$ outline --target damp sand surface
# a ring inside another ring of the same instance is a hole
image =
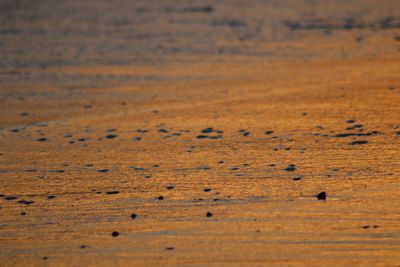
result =
[[[398,1],[174,1],[39,1],[1,1],[0,17],[0,266],[360,266],[398,266],[400,262],[400,6]]]

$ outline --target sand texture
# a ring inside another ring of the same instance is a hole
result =
[[[400,266],[400,1],[340,0],[291,1],[265,0],[175,1],[168,0],[130,1],[18,1],[0,1],[0,266]]]

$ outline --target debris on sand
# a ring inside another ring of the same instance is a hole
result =
[[[111,235],[113,236],[111,237],[115,237],[119,236],[119,232],[115,231],[113,231]]]
[[[326,200],[327,196],[326,192],[324,191],[322,192],[321,192],[316,196],[318,200]]]
[[[368,141],[366,140],[358,140],[356,141],[350,142],[349,145],[357,145],[368,144]]]

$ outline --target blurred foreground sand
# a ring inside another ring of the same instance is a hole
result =
[[[0,11],[0,266],[118,266],[355,266],[400,266],[400,15],[400,1],[159,1],[2,1]],[[319,200],[314,196],[325,190],[328,200]]]

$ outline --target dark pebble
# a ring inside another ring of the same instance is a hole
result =
[[[113,134],[110,134],[105,136],[107,139],[113,139],[117,137],[118,135]]]
[[[109,191],[105,193],[109,195],[114,194],[118,194],[121,192],[117,191]]]
[[[207,138],[212,139],[220,139],[224,137],[221,135],[217,135],[215,136],[210,136]]]
[[[114,232],[113,231],[111,235],[113,236],[111,237],[115,237],[119,236],[119,232],[115,231]]]
[[[321,192],[316,196],[318,200],[326,200],[327,196],[326,192]]]
[[[14,200],[18,198],[17,196],[5,196],[4,199],[7,200]]]
[[[369,142],[366,140],[358,140],[356,141],[350,142],[349,145],[357,145],[366,144]]]
[[[33,201],[23,200],[19,200],[21,201],[16,202],[20,204],[31,205],[29,204],[35,203]]]
[[[290,164],[289,166],[288,164],[288,167],[284,169],[285,171],[292,172],[296,170],[296,166],[294,164]]]
[[[206,215],[208,217],[212,217],[213,215],[211,212],[207,212]]]
[[[211,127],[207,128],[206,128],[202,130],[201,129],[201,133],[210,133],[214,131],[215,130]]]

